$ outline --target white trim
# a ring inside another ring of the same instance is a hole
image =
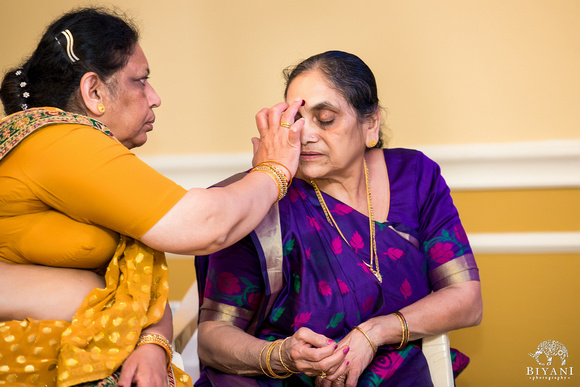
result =
[[[531,142],[486,144],[432,145],[415,147],[439,163],[446,181],[453,190],[522,189],[545,188],[580,188],[580,139]],[[209,186],[231,175],[251,167],[252,154],[248,153],[186,155],[171,155],[143,156],[142,159],[157,170],[186,188]]]
[[[552,141],[512,143],[447,145],[419,147],[424,153],[440,164],[443,175],[451,188],[455,190],[561,188],[567,188],[580,187],[580,140],[550,140]]]
[[[580,188],[580,139],[532,142],[487,144],[442,145],[420,146],[415,147],[439,163],[446,181],[453,190],[525,189],[544,188]],[[247,153],[145,156],[141,158],[158,171],[186,188],[197,187],[207,187],[227,177],[251,167],[252,154]],[[510,253],[580,253],[580,232],[546,232],[544,233],[508,233],[470,234],[470,241],[475,253]],[[168,255],[168,259],[177,259],[180,257]]]
[[[552,253],[557,254],[580,253],[580,231],[576,232],[532,232],[510,233],[469,233],[469,242],[475,254],[541,254]],[[178,259],[193,259],[193,257],[167,254],[167,260]]]
[[[541,254],[552,253],[556,254],[575,253],[580,253],[580,232],[531,232],[529,233],[474,233],[468,235],[471,246],[475,254]]]
[[[236,173],[251,168],[252,155],[249,153],[227,153],[223,154],[191,154],[169,155],[144,156],[140,157],[145,162],[158,171],[187,189],[195,187],[208,187]]]

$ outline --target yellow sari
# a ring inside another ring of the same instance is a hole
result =
[[[168,270],[164,254],[151,249],[139,242],[126,237],[121,237],[117,250],[105,273],[106,289],[95,289],[88,295],[70,323],[60,320],[41,321],[30,319],[19,321],[0,322],[0,386],[6,382],[24,385],[55,386],[64,387],[106,378],[119,368],[133,350],[142,329],[159,321],[163,315],[168,295]],[[188,375],[173,366],[174,378],[177,386],[191,386],[192,382]]]

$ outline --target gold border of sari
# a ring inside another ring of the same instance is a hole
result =
[[[462,282],[474,280],[479,281],[479,272],[473,254],[466,254],[456,258],[434,269],[428,274],[434,291],[441,289],[450,285]]]
[[[91,127],[98,130],[111,137],[113,136],[106,126],[101,122],[85,116],[72,113],[57,109],[34,108],[25,111],[14,113],[0,121],[0,160],[19,144],[28,136],[38,130],[49,125],[66,123],[83,125]]]

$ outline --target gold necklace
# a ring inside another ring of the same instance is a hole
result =
[[[363,260],[363,262],[375,276],[380,283],[382,283],[382,275],[380,274],[380,270],[376,245],[375,228],[372,203],[367,165],[365,159],[363,159],[365,176],[365,182],[367,194],[367,201],[369,216],[370,250],[370,264]],[[332,215],[325,202],[317,185],[313,179],[310,182],[316,193],[318,200],[322,207],[325,215],[328,222],[335,227],[344,241],[352,248],[352,247],[345,237],[332,216]]]

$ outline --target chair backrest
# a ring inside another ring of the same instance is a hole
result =
[[[455,386],[451,361],[449,336],[445,333],[441,334],[422,338],[422,350],[427,361],[434,387],[451,387]]]

